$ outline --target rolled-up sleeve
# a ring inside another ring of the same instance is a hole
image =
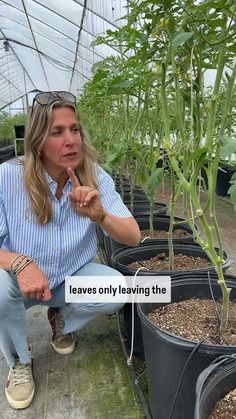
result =
[[[104,207],[109,213],[118,217],[132,217],[132,214],[123,202],[119,193],[115,189],[115,185],[113,180],[109,174],[105,172],[102,168],[99,168],[98,181],[100,193],[101,200]]]
[[[6,213],[4,205],[1,190],[0,193],[0,247],[1,247],[4,240],[8,233],[8,229]]]

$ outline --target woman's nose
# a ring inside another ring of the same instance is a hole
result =
[[[65,142],[68,143],[73,144],[75,141],[75,137],[72,132],[68,130],[68,131],[65,132]]]

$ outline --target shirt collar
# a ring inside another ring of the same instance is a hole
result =
[[[51,177],[44,168],[44,175],[49,185],[53,185],[57,187],[57,182],[53,179]]]
[[[44,170],[44,175],[51,191],[54,195],[55,194],[58,186],[57,182],[49,175],[45,169]],[[69,178],[66,184],[63,189],[63,191],[68,190],[66,189],[71,190],[71,187],[72,183],[70,179]]]

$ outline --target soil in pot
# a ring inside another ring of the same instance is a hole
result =
[[[115,251],[111,257],[111,266],[113,267],[125,275],[134,275],[138,268],[143,267],[143,260],[149,260],[148,257],[155,257],[158,252],[163,252],[163,248],[167,252],[167,246],[162,244],[154,244],[156,245],[144,244],[134,248],[126,248]],[[202,264],[197,267],[191,268],[188,260],[184,268],[182,264],[182,271],[177,269],[173,271],[169,271],[169,267],[165,270],[160,271],[159,267],[156,269],[148,270],[143,270],[139,273],[142,275],[170,275],[173,282],[176,276],[180,275],[180,271],[182,276],[188,274],[192,274],[196,275],[196,270],[199,277],[204,272],[210,272],[213,276],[214,268],[209,260],[200,256],[204,253],[198,245],[193,244],[183,245],[175,244],[175,248],[176,256],[178,256],[178,252],[182,255],[182,252],[185,252],[187,256],[194,255],[196,262],[196,259],[202,260]],[[139,356],[144,353],[142,341],[139,337],[139,333],[135,329],[134,340],[135,355]],[[137,329],[140,329],[140,319],[136,316],[134,324]],[[135,268],[130,268],[130,262],[135,260],[137,264]],[[126,328],[126,333],[129,338],[129,342],[131,341],[130,328]],[[126,322],[126,325],[131,323],[131,315]],[[180,263],[183,263],[184,258],[180,255]],[[126,313],[128,316],[128,309]],[[226,263],[225,266],[229,266]],[[204,279],[206,274],[204,273]]]
[[[138,216],[134,216],[139,225],[141,231],[142,239],[146,238],[145,239],[145,244],[149,240],[153,240],[153,239],[157,240],[168,241],[168,234],[170,227],[170,216],[163,215],[155,216],[153,218],[153,232],[154,230],[153,238],[148,238],[151,236],[150,231],[150,215],[142,215]],[[183,218],[175,217],[174,216],[173,233],[173,240],[184,241],[184,242],[188,241],[192,242],[194,240],[193,233],[192,229],[191,229]],[[196,230],[198,231],[198,227],[195,225]]]
[[[236,389],[235,389],[226,394],[225,397],[218,401],[214,407],[208,419],[234,419],[236,416]]]
[[[155,230],[154,229],[152,238],[159,239],[164,239],[168,240],[168,231],[162,230]],[[175,229],[173,232],[173,238],[180,238],[189,236],[189,232],[187,231],[185,231],[179,228],[180,229]],[[142,240],[148,237],[150,238],[151,237],[150,232],[150,230],[141,230],[141,240]]]
[[[191,298],[189,299],[172,303],[153,310],[148,315],[149,320],[164,330],[187,339],[198,342],[208,335],[210,336],[205,341],[206,343],[219,344],[236,345],[236,302],[231,302],[229,310],[229,320],[227,330],[220,334],[219,327],[220,325],[218,316],[221,312],[221,306],[220,301],[215,302],[212,300],[205,298]]]
[[[151,243],[155,241],[160,244],[160,241],[168,243],[168,234],[170,223],[170,216],[161,216],[155,215],[153,218],[153,237],[151,237],[150,232],[150,222],[149,217],[151,217],[147,215],[145,216],[139,216],[135,217],[140,229],[141,233],[141,240],[144,244]],[[173,240],[176,241],[193,242],[193,233],[191,229],[185,222],[185,220],[175,216],[175,222],[179,223],[179,225],[174,226],[173,236]],[[117,250],[126,246],[110,238],[111,246],[111,253],[113,253]]]
[[[181,253],[174,255],[174,267],[175,271],[186,270],[206,268],[212,265],[210,261],[201,257],[197,256],[186,255]],[[136,261],[129,264],[127,266],[133,269],[139,269],[141,265],[145,267],[151,271],[165,271],[169,270],[169,256],[164,252],[163,252],[147,260]]]
[[[144,243],[134,248],[128,247],[119,249],[114,252],[111,257],[111,262],[113,267],[125,275],[134,275],[139,267],[147,267],[147,269],[142,271],[141,275],[169,275],[172,277],[181,272],[184,273],[189,273],[198,272],[198,274],[202,271],[208,272],[215,271],[211,262],[207,255],[198,244],[191,242],[180,242],[176,241],[173,245],[174,249],[174,260],[177,264],[174,270],[170,270],[168,258],[169,253],[168,244],[164,242],[163,243],[156,241],[156,243]],[[230,261],[226,252],[223,252],[223,256],[225,261],[222,265],[224,272],[230,265]],[[153,265],[152,259],[157,262],[156,265],[156,269]],[[189,264],[192,260],[192,266]],[[215,248],[218,253],[219,249]]]

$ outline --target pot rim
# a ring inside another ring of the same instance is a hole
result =
[[[168,331],[162,329],[157,325],[148,319],[147,315],[143,312],[142,307],[146,303],[137,303],[137,312],[142,324],[144,324],[150,331],[154,332],[156,336],[159,336],[163,339],[169,341],[170,344],[184,350],[192,350],[200,342],[191,340],[177,335]],[[197,350],[200,353],[208,355],[214,353],[217,355],[231,353],[234,347],[236,353],[236,345],[229,345],[225,344],[221,345],[217,344],[212,344],[201,342]],[[189,285],[196,284],[205,284],[208,282],[208,278],[200,278],[192,279],[185,278],[183,279],[176,280],[171,283],[171,288],[179,286]],[[225,275],[227,284],[230,288],[236,288],[236,282],[231,280],[227,281],[227,275]],[[216,278],[211,279],[211,283],[212,287],[216,286],[219,287]],[[159,307],[163,305],[172,304],[170,303],[156,303]],[[236,296],[235,299],[236,302]]]

